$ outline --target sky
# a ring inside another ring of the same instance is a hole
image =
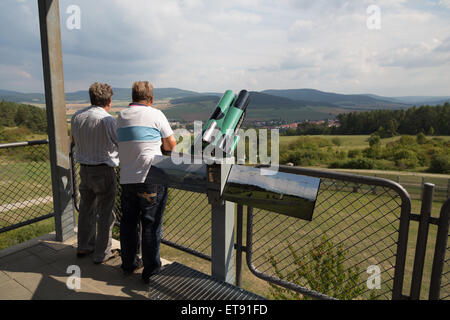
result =
[[[450,96],[450,0],[213,0],[60,0],[61,26],[66,91],[86,90],[95,81],[106,82],[115,87],[130,88],[135,80],[149,80],[157,88],[173,87],[201,92],[224,92],[229,89],[237,92],[243,89],[251,90],[312,88],[320,90],[348,94],[369,93],[387,96]],[[42,68],[37,0],[1,0],[0,5],[0,89],[24,92],[43,92]],[[79,7],[79,14],[71,8]]]

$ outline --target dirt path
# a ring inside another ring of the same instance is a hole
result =
[[[0,213],[23,208],[34,206],[36,205],[48,203],[53,201],[53,197],[52,196],[48,196],[46,197],[38,198],[21,202],[12,204],[1,205],[0,208]]]

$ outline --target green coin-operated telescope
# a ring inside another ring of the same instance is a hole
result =
[[[232,90],[227,90],[219,102],[215,110],[203,129],[202,136],[202,141],[203,145],[211,145],[220,149],[229,155],[233,154],[239,142],[240,138],[237,133],[245,117],[246,110],[250,100],[250,95],[248,91],[242,90],[238,96],[234,94]]]
[[[250,99],[249,91],[243,90],[237,96],[229,89],[220,100],[209,120],[195,139],[190,153],[176,154],[178,159],[176,163],[169,157],[155,156],[153,160],[149,175],[150,182],[168,185],[173,188],[202,193],[206,193],[211,204],[219,204],[226,201],[279,213],[285,215],[309,221],[312,219],[321,179],[311,177],[281,172],[264,173],[263,168],[256,168],[227,162],[228,158],[233,160],[233,154],[240,139],[238,132],[243,122]],[[216,151],[221,151],[225,153],[225,157],[207,152],[197,153],[195,146],[201,146],[203,151],[210,146],[214,146]]]

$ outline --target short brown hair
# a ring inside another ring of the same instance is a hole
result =
[[[111,86],[105,83],[101,83],[95,82],[89,89],[89,93],[92,106],[93,105],[103,107],[107,106],[111,101],[113,95],[113,91]]]
[[[138,81],[133,84],[132,91],[132,96],[133,102],[145,101],[150,102],[153,100],[153,86],[147,81]]]

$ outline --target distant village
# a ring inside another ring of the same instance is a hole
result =
[[[242,128],[246,128],[271,129],[278,129],[281,131],[291,129],[296,129],[300,126],[306,124],[331,127],[340,127],[339,121],[332,119],[328,119],[326,120],[307,120],[291,122],[284,120],[253,121],[244,121]],[[193,125],[192,123],[169,120],[171,127],[175,129],[187,129],[193,132]]]
[[[319,125],[323,126],[334,127],[340,127],[339,121],[332,119],[327,120],[308,120],[292,122],[276,120],[266,121],[259,121],[247,122],[246,124],[256,128],[275,129],[285,130],[290,129],[296,129],[303,124]]]

